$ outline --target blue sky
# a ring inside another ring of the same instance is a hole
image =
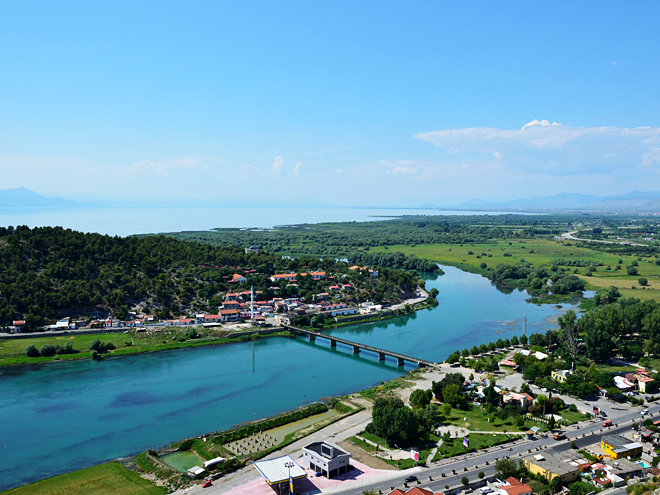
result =
[[[166,2],[61,2],[3,1],[0,21],[0,189],[23,186],[47,195],[101,199],[163,201],[163,196],[219,202],[253,200],[364,206],[451,205],[474,198],[497,200],[569,192],[608,194],[660,189],[660,38],[657,34],[659,2],[355,2]]]

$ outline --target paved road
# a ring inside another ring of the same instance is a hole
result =
[[[541,437],[531,441],[521,440],[468,455],[444,460],[439,463],[432,463],[429,467],[421,468],[416,468],[401,472],[400,479],[371,483],[366,483],[362,486],[355,483],[343,490],[333,492],[351,495],[362,495],[362,491],[372,489],[388,493],[391,487],[404,488],[403,480],[411,474],[416,475],[421,481],[420,487],[437,492],[444,491],[446,485],[453,487],[460,485],[460,479],[465,475],[472,481],[478,481],[478,471],[483,471],[486,477],[494,474],[494,464],[497,459],[507,456],[516,459],[528,454],[528,449],[534,450],[542,450],[555,453],[570,449],[570,441],[575,440],[579,448],[583,448],[598,442],[600,436],[604,434],[623,433],[630,430],[632,419],[641,424],[641,408],[628,409],[624,411],[616,411],[607,418],[619,425],[608,429],[601,427],[602,419],[592,420],[570,427],[566,431],[571,440],[556,441],[551,437],[545,438]],[[660,414],[660,405],[648,407],[652,417]],[[456,475],[452,475],[452,469],[456,470]],[[446,477],[442,477],[443,472]]]

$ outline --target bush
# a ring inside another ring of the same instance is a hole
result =
[[[46,357],[50,357],[55,355],[57,350],[55,346],[47,344],[44,344],[39,351],[42,356]]]
[[[637,268],[633,266],[629,266],[628,268],[627,266],[627,274],[633,276],[637,275],[638,274],[638,270]]]
[[[480,264],[480,268],[482,269],[486,269],[487,267],[487,263],[483,262]]]
[[[641,276],[638,280],[639,285],[643,286],[647,286],[648,284],[648,280],[646,278],[642,277]]]
[[[34,345],[28,345],[25,349],[25,355],[28,357],[40,357],[40,353],[39,352]]]

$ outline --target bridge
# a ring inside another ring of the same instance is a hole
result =
[[[359,354],[362,350],[372,352],[378,355],[379,361],[383,361],[388,356],[397,359],[397,363],[400,367],[407,361],[416,364],[420,368],[430,366],[435,366],[434,362],[386,350],[363,344],[358,343],[341,338],[317,332],[288,325],[281,326],[294,335],[306,335],[310,342],[314,341],[318,338],[323,338],[329,340],[331,347],[336,347],[338,342],[339,343],[352,347],[354,354]]]

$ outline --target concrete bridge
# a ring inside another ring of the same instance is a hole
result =
[[[292,334],[307,335],[310,342],[314,341],[318,338],[323,338],[329,340],[331,347],[336,347],[337,343],[344,344],[353,348],[353,353],[356,354],[364,350],[372,352],[378,355],[379,361],[385,360],[386,355],[397,359],[397,363],[400,367],[407,361],[416,364],[419,368],[436,365],[436,363],[426,360],[386,350],[363,344],[358,343],[341,338],[317,332],[311,330],[303,329],[289,325],[281,325]]]

